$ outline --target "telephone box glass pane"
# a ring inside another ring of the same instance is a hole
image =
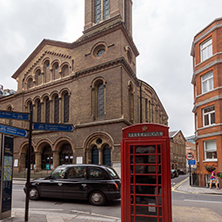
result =
[[[136,155],[135,157],[135,161],[136,165],[138,163],[156,163],[156,155]],[[133,163],[132,161],[131,163]]]
[[[158,163],[161,163],[161,157],[162,156],[158,155]]]
[[[158,174],[161,174],[161,166],[158,166]]]
[[[135,183],[140,184],[156,184],[156,176],[150,176],[140,175],[136,175],[135,178]]]
[[[157,208],[153,206],[147,206],[149,207],[145,206],[136,206],[136,212],[135,212],[138,216],[138,214],[141,215],[150,215],[157,216]]]
[[[156,153],[156,148],[153,144],[152,146],[136,146],[135,149],[135,154],[147,154],[150,153],[148,154],[152,153]]]
[[[139,165],[135,165],[135,174],[156,174],[156,166]],[[131,173],[133,172],[131,167]]]
[[[162,205],[162,197],[157,198],[159,199],[159,205]]]
[[[131,220],[131,222],[134,222],[134,217],[132,215]]]
[[[141,217],[137,216],[136,218],[136,222],[146,222],[144,221],[153,222],[157,222],[157,218],[147,217]]]
[[[133,146],[130,146],[130,154],[131,154],[135,153],[133,151]]]
[[[135,200],[136,202],[136,204],[151,205],[157,205],[156,198],[157,197],[143,196],[136,196]]]
[[[156,194],[156,186],[135,186],[135,194],[149,194],[153,195]]]

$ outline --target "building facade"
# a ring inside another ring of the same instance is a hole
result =
[[[168,125],[168,116],[154,89],[147,83],[137,78],[136,70],[136,59],[139,54],[132,37],[132,0],[85,0],[85,24],[83,34],[79,39],[72,43],[61,42],[49,40],[43,40],[12,76],[17,82],[18,88],[15,94],[0,98],[0,109],[18,112],[29,112],[33,109],[34,122],[65,124],[73,124],[75,128],[74,132],[33,131],[32,150],[32,169],[38,171],[52,169],[61,164],[72,163],[90,163],[110,165],[120,171],[120,145],[122,137],[122,128],[132,124],[146,122]],[[14,158],[16,162],[14,172],[24,171],[27,166],[27,158],[28,140],[20,137],[15,137]],[[25,122],[1,119],[1,123],[27,129],[29,125]]]
[[[170,142],[170,153],[171,165],[171,169],[183,169],[185,172],[186,168],[186,157],[185,159],[186,153],[186,140],[182,132],[179,130],[180,131],[175,131],[169,132]]]
[[[199,176],[200,182],[200,186],[205,186],[211,173],[206,169],[210,166],[214,166],[217,171],[222,171],[222,111],[221,113],[222,105],[222,29],[222,18],[217,18],[201,31],[195,35],[192,46],[191,55],[193,58],[193,72],[192,83],[194,87],[194,105],[193,112],[195,116],[195,136],[197,160],[197,173]]]

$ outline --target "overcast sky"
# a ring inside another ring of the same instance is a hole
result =
[[[186,137],[194,134],[194,126],[192,109],[193,107],[193,88],[191,84],[192,70],[192,57],[190,56],[191,44],[195,35],[215,19],[222,16],[222,0],[133,0],[133,39],[140,53],[137,59],[137,77],[145,81],[155,89],[169,116],[169,121],[170,131],[177,130],[181,130]],[[38,45],[44,39],[48,39],[69,42],[73,42],[82,35],[84,23],[84,0],[0,0],[0,31],[1,35],[0,40],[0,63],[1,67],[0,78],[0,82],[5,88],[17,90],[17,86],[16,81],[11,77],[14,73]]]

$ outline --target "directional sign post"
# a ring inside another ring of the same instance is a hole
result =
[[[54,124],[38,123],[33,123],[33,130],[43,130],[56,131],[60,131],[73,132],[75,128],[74,127],[72,124]]]
[[[6,111],[0,110],[0,118],[12,119],[19,120],[23,120],[28,121],[29,119],[29,113],[22,113],[18,112]]]
[[[16,136],[26,137],[28,136],[28,132],[26,130],[22,129],[9,126],[4,125],[0,125],[0,132],[4,134],[8,134]]]
[[[196,165],[196,160],[188,160],[188,165]]]

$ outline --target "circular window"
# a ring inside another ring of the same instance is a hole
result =
[[[106,50],[106,48],[104,44],[98,44],[100,45],[96,46],[93,52],[94,57],[95,57],[99,58],[103,56]]]
[[[102,139],[98,138],[96,141],[96,142],[98,145],[102,143]]]

